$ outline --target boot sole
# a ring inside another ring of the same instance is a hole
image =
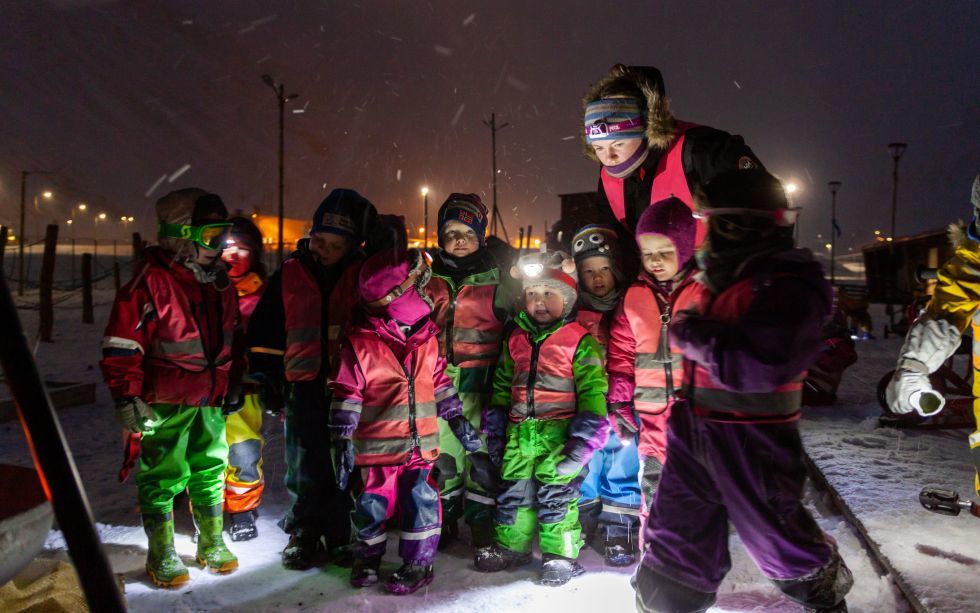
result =
[[[238,569],[239,565],[237,560],[227,562],[218,567],[211,567],[204,558],[198,557],[197,560],[202,567],[204,569],[216,574],[227,574],[233,572]]]
[[[532,559],[533,559],[531,555],[526,558],[521,558],[515,559],[498,568],[490,568],[482,567],[478,562],[474,562],[474,567],[478,572],[489,573],[499,572],[525,566],[531,563]]]
[[[384,589],[388,592],[394,595],[407,595],[413,593],[433,582],[434,576],[429,576],[411,586],[406,586],[399,584],[385,584]]]
[[[555,587],[567,584],[572,578],[580,576],[585,573],[585,568],[579,567],[573,571],[571,575],[563,580],[559,579],[554,579],[550,580],[542,578],[539,582],[540,585]]]
[[[179,587],[188,582],[190,579],[189,573],[179,575],[168,581],[159,579],[154,572],[147,568],[146,571],[154,585],[158,587],[171,588]]]

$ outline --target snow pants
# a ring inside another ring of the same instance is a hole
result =
[[[438,422],[440,434],[440,455],[436,463],[439,469],[440,490],[444,522],[448,524],[462,517],[474,532],[474,544],[478,547],[491,544],[477,541],[489,539],[492,532],[494,497],[470,479],[471,465],[461,444],[449,427],[448,422],[440,418]],[[480,433],[484,407],[488,407],[492,386],[493,367],[464,368],[448,365],[446,372],[458,390],[463,407],[463,414],[475,429]],[[485,443],[485,433],[480,436]]]
[[[639,522],[641,528],[639,538],[639,550],[644,550],[644,534],[643,527],[647,524],[650,508],[659,484],[663,466],[660,460],[655,456],[647,456],[640,454],[639,459],[640,468],[639,479],[642,501],[640,509]]]
[[[349,545],[351,532],[350,523],[351,497],[349,492],[337,490],[328,431],[328,409],[330,401],[323,377],[312,381],[294,382],[285,407],[285,454],[286,468],[285,483],[290,499],[290,506],[279,525],[287,534],[326,535],[327,547]]]
[[[406,464],[395,466],[374,466],[361,468],[364,489],[356,498],[351,517],[356,533],[356,543],[355,556],[359,558],[380,558],[385,554],[388,525],[394,521],[400,530],[399,555],[404,561],[422,565],[432,564],[436,554],[441,532],[441,509],[439,492],[432,476],[433,464],[422,459],[416,448],[412,457]]]
[[[852,584],[851,573],[840,558],[833,540],[821,530],[801,502],[806,475],[801,441],[796,423],[767,424],[747,423],[725,423],[704,419],[685,406],[678,406],[669,419],[667,458],[645,530],[647,549],[637,576],[638,586],[637,603],[640,610],[701,610],[678,603],[668,605],[655,600],[676,592],[710,596],[710,601],[731,565],[728,547],[728,522],[734,526],[747,551],[763,574],[793,600],[810,607],[829,607],[841,601]]]
[[[638,475],[640,466],[635,437],[625,443],[612,431],[604,448],[596,452],[589,463],[587,473],[580,487],[581,497],[578,504],[583,533],[591,539],[593,547],[602,552],[607,544],[621,544],[636,551],[640,524],[641,494]]]
[[[225,423],[220,408],[190,406],[183,404],[155,404],[151,405],[159,417],[141,437],[139,465],[136,481],[140,510],[143,515],[169,515],[172,511],[174,497],[186,488],[193,507],[204,508],[222,504],[228,448],[225,438]]]
[[[262,450],[264,443],[261,433],[263,410],[257,394],[250,394],[245,396],[242,410],[225,418],[226,436],[229,448],[228,465],[225,477],[224,509],[232,514],[253,510],[259,506],[264,488],[264,477],[262,469]]]
[[[542,420],[532,418],[521,422],[508,424],[501,471],[504,489],[497,499],[495,532],[498,545],[520,553],[530,552],[536,530],[538,535],[540,551],[544,554],[553,554],[574,559],[578,556],[582,543],[578,506],[579,492],[579,471],[565,476],[556,474],[556,465],[563,457],[561,452],[567,440],[568,419]]]

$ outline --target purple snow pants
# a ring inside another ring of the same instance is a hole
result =
[[[364,488],[357,498],[351,515],[354,526],[356,542],[355,556],[359,558],[381,558],[385,552],[387,535],[386,528],[393,518],[397,518],[397,527],[400,531],[399,555],[404,561],[424,565],[432,564],[436,553],[441,530],[441,508],[439,491],[431,475],[432,463],[422,460],[416,448],[411,459],[404,465],[363,467],[361,471]]]
[[[669,420],[667,458],[644,532],[647,549],[642,562],[650,571],[703,594],[713,595],[731,566],[728,545],[728,522],[734,526],[744,546],[763,574],[797,602],[838,602],[850,587],[850,573],[839,557],[833,540],[823,533],[801,502],[806,475],[797,423],[766,424],[750,423],[722,423],[697,416],[687,406],[675,408]]]

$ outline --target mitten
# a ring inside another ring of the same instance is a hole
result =
[[[343,491],[348,490],[350,476],[353,474],[355,455],[352,440],[343,438],[334,440],[333,445],[334,468],[337,488]]]
[[[470,423],[466,418],[460,415],[448,419],[448,425],[465,450],[471,453],[479,450],[482,445],[478,432]]]
[[[149,430],[151,422],[160,418],[153,409],[139,397],[125,397],[116,401],[115,408],[115,416],[118,422],[128,431],[134,433],[140,433]]]

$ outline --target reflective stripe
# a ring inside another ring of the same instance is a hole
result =
[[[151,352],[155,355],[191,355],[198,354],[203,355],[204,351],[200,338],[195,338],[187,341],[174,341],[154,340],[151,345]],[[202,360],[201,361],[206,364],[206,361]]]
[[[300,327],[286,330],[286,340],[287,346],[294,343],[313,342],[320,340],[320,329],[317,327]]]
[[[411,438],[405,436],[391,439],[381,438],[363,439],[353,438],[354,451],[359,455],[382,455],[400,453],[409,453],[413,445]],[[437,448],[439,437],[438,431],[431,434],[420,437],[419,449],[424,451]]]
[[[387,541],[387,535],[384,531],[381,534],[375,537],[369,538],[361,541],[366,545],[373,545],[381,543]]]
[[[603,363],[601,359],[593,357],[587,357],[579,360],[577,363],[581,365],[602,367]]]
[[[535,402],[535,412],[536,416],[543,416],[551,412],[564,411],[575,411],[577,406],[575,401],[567,402],[553,402],[547,403]],[[527,403],[519,402],[513,402],[511,406],[511,412],[525,418],[528,414],[528,407]]]
[[[969,442],[971,449],[976,448],[980,445],[980,432],[974,432],[969,435]]]
[[[328,339],[332,341],[336,340],[339,338],[341,330],[341,325],[328,325],[327,329]]]
[[[285,352],[282,350],[270,348],[262,347],[253,347],[248,350],[253,353],[256,353],[281,356],[285,355]]]
[[[321,360],[319,356],[312,357],[296,356],[287,358],[285,366],[285,370],[288,372],[318,372],[321,363]]]
[[[386,421],[408,421],[410,410],[410,404],[399,404],[390,406],[370,406],[366,405],[362,406],[363,422],[366,424],[371,422]],[[420,419],[429,415],[434,415],[436,408],[436,402],[416,403],[416,418]]]
[[[602,512],[616,513],[640,517],[640,508],[635,508],[615,505],[602,502]]]
[[[634,401],[654,403],[663,403],[667,402],[667,398],[666,389],[661,387],[646,387],[636,386],[634,393]]]
[[[441,527],[437,527],[418,532],[401,531],[399,534],[402,540],[424,540],[441,534]]]
[[[663,368],[665,362],[658,360],[655,353],[637,353],[635,360],[635,367],[638,369],[648,369]],[[680,355],[672,354],[671,364],[675,366],[680,365],[682,358]]]
[[[248,486],[243,487],[234,485],[226,481],[225,487],[226,491],[229,491],[235,494],[244,494],[249,492],[254,489],[254,485]]]
[[[466,499],[489,506],[496,506],[496,501],[494,498],[482,495],[471,491],[467,491],[465,495]]]
[[[348,411],[357,413],[361,413],[362,409],[362,405],[360,402],[347,399],[342,400],[336,399],[331,402],[330,409],[332,411]]]
[[[484,330],[468,328],[462,328],[456,327],[453,331],[453,341],[474,344],[495,344],[499,342],[501,335],[499,330]]]
[[[575,392],[575,383],[573,378],[568,378],[539,371],[535,379],[534,390],[549,390],[559,392]],[[514,374],[512,381],[514,386],[526,387],[529,376],[529,371],[522,371]]]
[[[757,393],[737,393],[719,389],[703,388],[699,387],[694,392],[695,407],[714,411],[733,412],[747,414],[792,414],[799,410],[801,402],[801,387],[792,390]]]
[[[447,398],[449,398],[455,395],[458,395],[458,391],[452,384],[446,387],[436,391],[435,394],[435,399],[437,403]]]
[[[143,347],[135,340],[112,336],[102,338],[101,349],[118,349],[135,350],[145,354]]]

